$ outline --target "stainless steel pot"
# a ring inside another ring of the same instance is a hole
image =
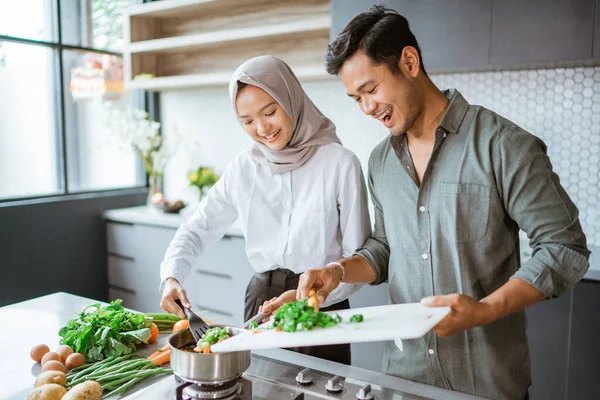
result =
[[[205,354],[180,350],[181,347],[195,342],[190,330],[186,329],[173,334],[168,338],[168,342],[171,347],[170,365],[174,373],[185,381],[209,385],[221,384],[232,380],[242,375],[250,365],[251,359],[251,351],[240,351],[225,353],[217,353]],[[211,327],[219,326],[228,330],[230,337],[244,331],[243,329],[220,325],[212,325]]]

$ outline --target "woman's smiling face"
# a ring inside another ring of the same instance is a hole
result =
[[[238,91],[235,103],[238,118],[243,128],[248,135],[255,140],[263,144],[272,150],[280,150],[287,146],[292,136],[293,131],[291,119],[281,106],[265,91],[255,86],[247,85]]]

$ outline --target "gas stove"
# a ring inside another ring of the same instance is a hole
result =
[[[285,350],[276,349],[253,352],[250,367],[238,378],[220,385],[207,385],[186,381],[176,376],[170,376],[142,389],[138,389],[132,394],[124,398],[127,400],[189,400],[202,399],[225,400],[358,400],[413,400],[417,399],[470,400],[480,399],[476,397],[401,379],[376,372],[339,364]]]

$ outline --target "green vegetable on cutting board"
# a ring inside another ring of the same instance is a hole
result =
[[[328,314],[323,312],[315,311],[313,306],[307,304],[307,299],[303,299],[298,301],[288,303],[281,306],[273,318],[273,328],[280,329],[286,332],[305,331],[311,330],[316,327],[324,328],[333,326],[342,321],[341,317],[336,314]]]

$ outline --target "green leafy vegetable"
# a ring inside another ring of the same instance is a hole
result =
[[[216,344],[220,339],[224,340],[229,338],[229,334],[226,328],[213,327],[207,330],[207,331],[201,338],[197,345],[198,348],[203,349],[208,345]]]
[[[273,328],[278,328],[286,332],[305,331],[311,330],[316,327],[324,328],[333,326],[342,321],[338,314],[333,315],[321,312],[315,312],[313,307],[307,304],[307,299],[301,299],[303,300],[287,303],[280,307],[274,317]]]
[[[255,321],[253,321],[249,324],[248,329],[250,330],[257,329],[258,327],[258,323]]]
[[[137,344],[147,343],[151,336],[150,328],[151,322],[145,318],[144,314],[135,313],[125,310],[119,298],[104,307],[99,304],[94,304],[87,307],[75,318],[71,320],[59,331],[60,343],[69,345],[74,351],[83,354],[88,362],[102,360],[108,357],[133,353]]]
[[[352,323],[358,323],[363,322],[364,319],[362,314],[355,314],[351,316],[350,321]]]

